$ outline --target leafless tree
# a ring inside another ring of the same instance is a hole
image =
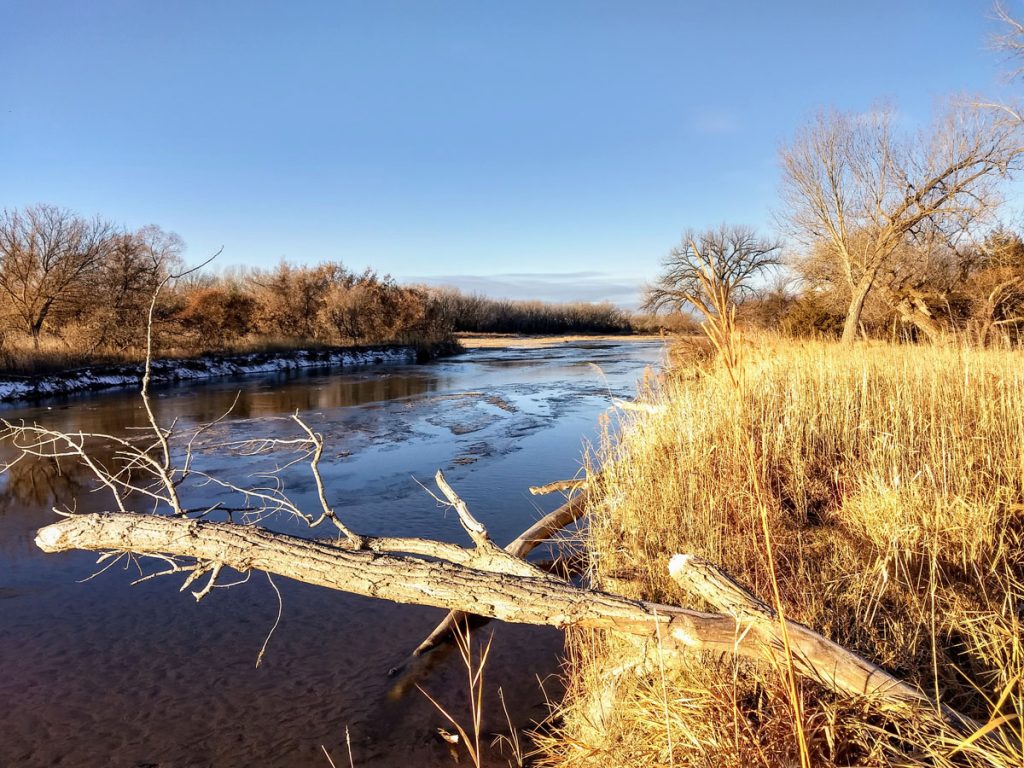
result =
[[[31,335],[37,349],[44,324],[50,314],[81,300],[86,293],[89,281],[100,269],[114,227],[99,218],[88,220],[64,209],[49,205],[35,205],[22,211],[6,209],[0,213],[0,295],[19,319],[23,329]]]
[[[897,132],[897,117],[890,107],[866,114],[823,112],[801,130],[793,142],[781,151],[783,210],[780,217],[803,246],[817,250],[831,260],[850,294],[842,338],[847,344],[857,337],[866,300],[875,287],[892,307],[931,336],[938,332],[920,298],[899,292],[899,282],[885,284],[884,275],[901,273],[900,257],[927,242],[930,248],[940,237],[952,244],[990,215],[1000,201],[999,184],[1018,165],[1022,150],[1018,125],[989,110],[952,105],[928,131],[916,136]]]
[[[735,304],[754,290],[754,280],[766,271],[780,264],[781,243],[758,236],[752,228],[724,224],[719,227],[698,232],[690,229],[684,233],[679,246],[675,247],[663,261],[662,271],[654,285],[647,289],[643,308],[648,311],[697,309],[706,319],[720,314],[726,306]]]
[[[1013,61],[1014,67],[1006,74],[1009,78],[1016,79],[1024,75],[1024,65],[1020,64],[1024,56],[1024,25],[1014,17],[1002,2],[997,1],[993,8],[996,18],[1003,23],[1003,31],[992,39],[993,47],[1004,54]]]
[[[88,314],[87,320],[92,329],[89,353],[101,348],[110,348],[122,351],[142,344],[146,334],[146,316],[150,298],[156,288],[171,272],[181,272],[183,268],[181,255],[185,245],[178,235],[167,232],[155,225],[149,225],[132,232],[121,231],[111,235],[101,264],[93,282],[94,291],[86,309]]]

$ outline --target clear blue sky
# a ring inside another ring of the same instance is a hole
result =
[[[815,108],[827,105],[860,110],[886,98],[910,121],[924,121],[936,98],[954,91],[997,93],[1005,64],[987,45],[995,29],[989,0],[574,2],[189,2],[0,0],[0,208],[46,201],[134,226],[152,222],[181,234],[194,261],[224,245],[222,264],[271,265],[282,257],[301,263],[334,258],[356,268],[370,265],[404,279],[449,279],[493,293],[629,301],[637,282],[654,277],[659,260],[687,226],[703,227],[726,220],[770,227],[776,192],[778,147]]]

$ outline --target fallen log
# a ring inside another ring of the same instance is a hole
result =
[[[435,606],[518,623],[611,630],[647,639],[670,652],[706,652],[735,655],[776,664],[789,663],[783,654],[779,624],[768,616],[756,621],[635,600],[580,587],[537,570],[534,575],[511,574],[500,570],[483,570],[458,563],[397,554],[385,554],[275,533],[256,527],[132,513],[74,515],[39,530],[35,542],[45,553],[79,549],[194,558],[212,568],[229,567],[240,572],[259,570],[319,586],[402,603]],[[847,695],[866,698],[879,710],[904,711],[909,708],[943,713],[951,723],[961,729],[971,722],[948,708],[940,708],[925,693],[795,622],[789,639],[798,673]],[[673,574],[682,583],[701,583],[700,593],[715,598],[715,573],[700,568],[695,559],[676,559]],[[735,585],[725,587],[730,606],[736,598]],[[486,567],[503,568],[507,564],[491,560]],[[711,574],[702,580],[691,574]]]
[[[477,569],[456,563],[354,549],[320,540],[303,539],[250,526],[129,513],[75,515],[39,530],[35,542],[45,553],[78,549],[189,557],[208,563],[219,563],[240,572],[259,570],[327,588],[403,603],[454,609],[511,622],[561,627],[576,626],[618,630],[632,635],[673,637],[686,646],[695,642],[723,652],[734,645],[732,618],[646,603],[575,586],[563,580],[537,571],[537,575],[525,576]]]
[[[505,551],[510,555],[517,558],[524,558],[537,547],[560,531],[583,517],[586,512],[586,496],[582,494],[574,497],[541,519],[505,547]],[[450,612],[414,650],[411,656],[416,657],[429,651],[452,635],[454,628],[468,618],[468,612],[456,610]]]
[[[754,595],[713,564],[701,558],[687,554],[677,554],[670,559],[669,572],[674,582],[690,595],[733,617],[737,628],[747,642],[764,645],[764,658],[785,660],[780,623],[775,609]],[[883,695],[907,701],[916,699],[926,703],[946,721],[974,732],[981,726],[956,711],[926,698],[918,688],[890,676],[880,668],[798,622],[786,619],[785,623],[793,662],[798,673],[839,690],[851,691],[862,682],[881,675],[890,678]]]

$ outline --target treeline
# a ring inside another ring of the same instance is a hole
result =
[[[826,256],[820,252],[790,254],[778,279],[735,297],[739,322],[794,337],[838,338],[857,336],[895,341],[938,341],[948,337],[979,345],[1024,343],[1024,240],[1017,232],[996,228],[979,239],[944,249],[941,259],[934,252],[926,258],[907,249],[894,256],[890,269],[878,278],[864,296],[853,327],[849,321],[853,290],[839,274],[829,274]]]
[[[359,345],[442,341],[450,335],[450,326],[425,289],[398,285],[392,278],[369,269],[357,273],[334,261],[308,266],[282,262],[272,269],[253,269],[222,274],[200,273],[177,281],[164,306],[163,323],[179,332],[178,339],[187,348],[227,349],[244,342]]]
[[[956,338],[983,344],[1016,343],[1024,340],[1024,241],[1018,231],[1001,223],[1013,217],[1007,206],[1008,183],[1024,168],[1024,120],[1001,110],[953,101],[927,128],[910,134],[890,108],[863,114],[824,111],[810,120],[780,152],[781,189],[775,214],[787,242],[763,238],[748,227],[728,226],[688,232],[664,260],[662,274],[648,292],[647,308],[714,316],[726,305],[738,308],[739,319],[793,335],[834,336],[849,344],[859,337],[939,341]]]
[[[962,245],[942,262],[932,264],[911,282],[897,283],[889,273],[866,295],[857,326],[860,335],[894,341],[940,340],[948,335],[976,345],[1019,344],[1024,341],[1024,239],[1016,232],[996,229],[976,244]],[[840,280],[822,280],[814,264],[794,257],[789,278],[762,288],[739,302],[738,313],[742,321],[792,337],[842,338],[846,325],[851,293]]]
[[[369,270],[358,273],[332,262],[306,267],[283,263],[270,270],[255,269],[223,275],[184,268],[182,239],[153,226],[135,230],[123,229],[99,218],[88,219],[54,206],[39,205],[0,214],[0,346],[10,361],[20,355],[43,357],[48,353],[85,359],[140,356],[145,348],[152,300],[153,347],[160,353],[184,354],[272,345],[409,343],[442,339],[450,329],[426,290],[400,286],[392,279]]]
[[[433,288],[429,292],[441,315],[449,320],[453,331],[463,333],[506,333],[529,334],[578,333],[605,333],[610,334],[629,333],[633,331],[633,318],[610,302],[594,303],[579,302],[559,303],[524,300],[492,299],[478,294],[466,294],[452,288]]]
[[[303,266],[282,262],[272,269],[187,270],[182,259],[182,239],[155,226],[130,231],[99,218],[89,219],[55,206],[40,205],[0,212],[0,356],[6,368],[44,367],[103,359],[138,359],[145,350],[151,299],[160,287],[152,313],[154,350],[163,355],[310,345],[436,344],[458,333],[629,333],[635,320],[613,305],[497,300],[444,288],[403,285],[370,269],[358,273],[335,261]]]

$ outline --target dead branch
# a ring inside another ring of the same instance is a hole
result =
[[[797,622],[785,620],[789,643],[797,670],[802,676],[815,680],[832,689],[851,693],[863,684],[862,690],[868,697],[880,692],[884,698],[910,702],[937,713],[950,724],[976,732],[978,724],[951,708],[933,701],[917,688],[892,676],[877,666]],[[671,559],[668,567],[673,580],[687,593],[730,615],[734,619],[736,635],[746,644],[763,647],[763,657],[783,662],[782,629],[774,608],[759,599],[710,562],[692,555],[676,554]]]
[[[558,492],[565,492],[577,490],[584,488],[588,482],[587,478],[556,481],[540,486],[532,486],[528,489],[531,495],[545,495]]]
[[[514,558],[524,558],[538,546],[560,531],[583,517],[587,507],[585,495],[578,495],[538,521],[526,531],[506,546],[505,551]],[[412,653],[413,657],[419,656],[432,649],[449,637],[457,625],[467,619],[466,611],[452,610],[417,647]]]
[[[663,414],[666,410],[664,405],[634,401],[630,401],[617,398],[613,400],[613,405],[621,410],[625,411],[652,414]]]
[[[299,416],[297,411],[292,417],[293,421],[301,427],[307,435],[312,447],[312,454],[310,458],[310,468],[316,485],[318,496],[322,509],[322,515],[309,525],[314,528],[325,519],[330,519],[346,538],[354,548],[362,547],[362,541],[338,519],[333,509],[327,501],[325,488],[319,468],[324,446],[322,435],[315,433]]]

